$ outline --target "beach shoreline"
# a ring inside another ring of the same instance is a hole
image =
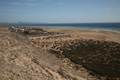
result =
[[[119,34],[120,36],[120,31],[111,30],[101,29],[97,29],[83,30],[76,28],[53,28],[49,27],[51,28],[42,28],[44,29],[51,32],[53,31],[54,32],[59,32],[73,35],[76,36],[74,35],[79,36],[84,39],[89,39],[100,40],[111,41],[120,43],[120,38]]]

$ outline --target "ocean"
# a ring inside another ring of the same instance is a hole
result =
[[[35,27],[33,26],[37,27],[35,26],[40,27],[62,27],[60,28],[64,27],[77,28],[84,30],[95,29],[99,29],[112,30],[120,31],[120,23],[70,23],[56,24],[48,24],[44,23],[46,24],[40,23],[42,24],[36,23],[17,23],[15,24],[4,24],[4,26],[26,26],[27,27],[28,26]]]

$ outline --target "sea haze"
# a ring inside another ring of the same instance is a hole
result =
[[[30,26],[34,26],[32,27],[37,26],[38,26],[42,27],[40,26],[45,27],[70,27],[74,28],[87,29],[101,29],[114,30],[120,31],[120,23],[58,23],[54,24],[50,23],[52,24],[48,23],[50,24],[46,23],[8,23],[6,24],[0,24],[2,26],[27,26],[25,27]]]

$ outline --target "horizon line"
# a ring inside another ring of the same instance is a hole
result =
[[[54,23],[42,22],[0,22],[0,24],[27,24],[25,23],[29,24],[33,23],[31,24],[76,24],[89,23],[120,23],[120,22],[72,22],[60,23]]]

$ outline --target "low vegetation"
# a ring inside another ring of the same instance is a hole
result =
[[[38,45],[40,47],[38,48],[42,48],[46,47],[45,49],[51,53],[53,53],[57,55],[58,57],[62,57],[59,55],[62,55],[66,57],[67,58],[68,58],[73,62],[77,64],[79,64],[92,71],[96,73],[106,77],[110,79],[118,78],[120,77],[119,73],[120,75],[120,66],[119,68],[120,64],[119,65],[120,61],[120,45],[119,43],[104,41],[100,41],[81,39],[74,39],[76,40],[71,40],[65,41],[63,40],[59,41],[55,41],[49,42],[51,41],[45,42],[40,41]],[[52,47],[50,48],[48,50],[48,47]],[[36,44],[37,46],[37,43]]]

